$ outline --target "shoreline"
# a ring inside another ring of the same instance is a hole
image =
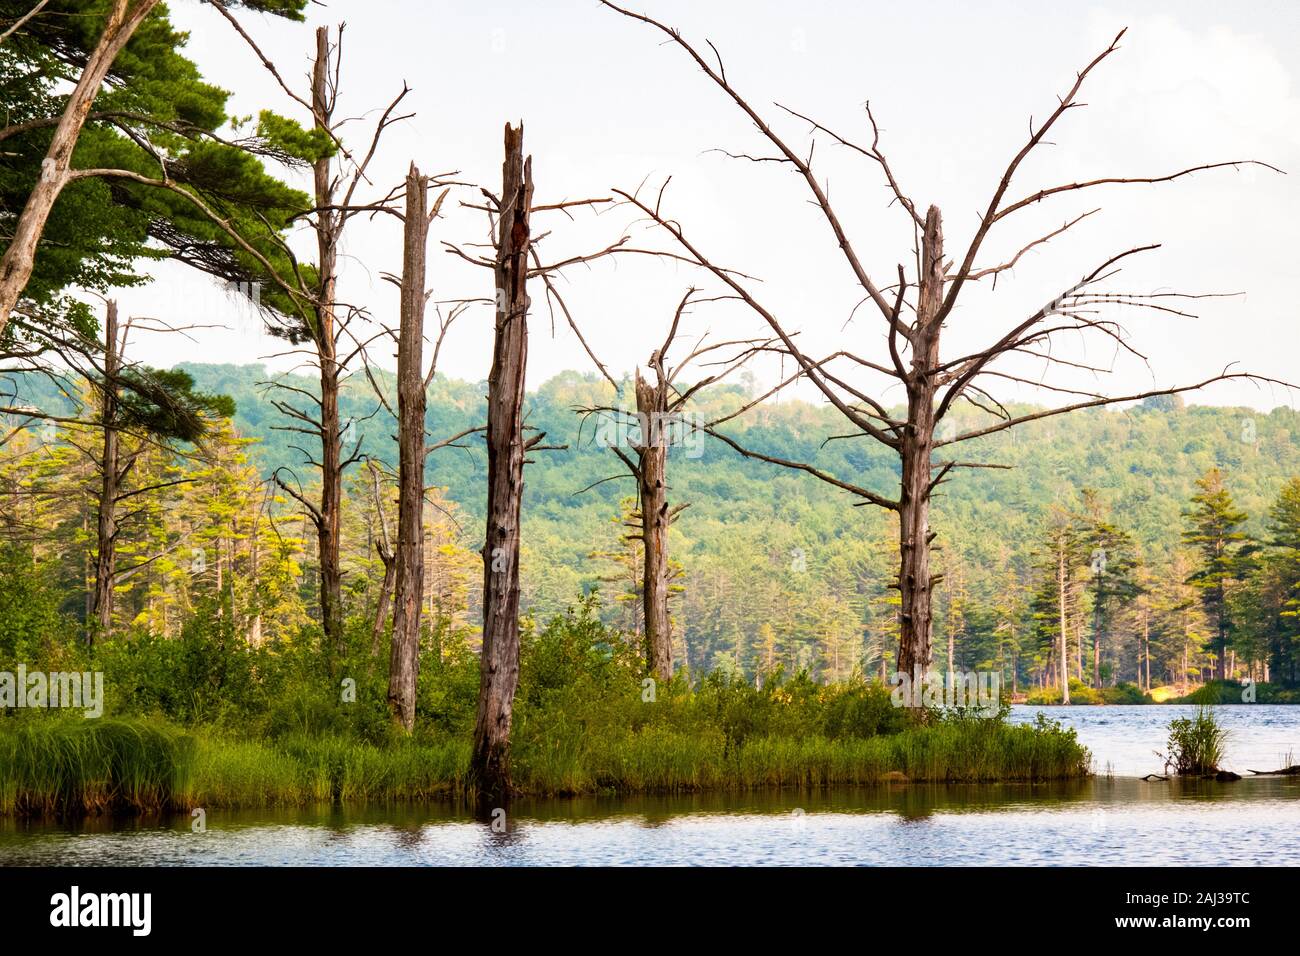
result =
[[[206,728],[184,728],[155,720],[106,718],[91,724],[52,720],[0,722],[0,815],[27,818],[218,809],[292,808],[316,804],[455,802],[468,798],[470,741],[462,738],[398,740],[381,746],[338,737],[291,737],[269,741],[240,740]],[[916,726],[891,734],[846,739],[758,737],[738,743],[719,734],[687,735],[651,728],[629,735],[587,734],[579,751],[562,752],[569,742],[557,736],[534,738],[515,757],[516,796],[523,798],[696,794],[927,783],[1044,783],[1090,777],[1092,756],[1072,732],[1049,723],[1022,725],[983,720]]]

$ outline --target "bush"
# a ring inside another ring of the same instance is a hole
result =
[[[1104,687],[1099,690],[1086,685],[1072,677],[1070,684],[1070,705],[1125,704],[1138,704],[1153,703],[1152,698],[1134,684],[1129,682],[1122,683],[1114,687]],[[1033,705],[1058,705],[1062,702],[1059,688],[1049,687],[1034,690],[1027,694],[1026,703]]]
[[[1168,755],[1160,755],[1165,761],[1166,773],[1171,769],[1179,775],[1203,775],[1216,773],[1223,758],[1229,732],[1219,724],[1212,709],[1207,706],[1200,706],[1193,718],[1177,718],[1169,724]]]
[[[479,658],[463,640],[426,640],[422,649],[415,734],[407,736],[390,719],[387,706],[387,654],[372,654],[369,621],[349,621],[342,650],[323,653],[318,632],[252,649],[236,638],[220,614],[197,614],[175,640],[127,634],[101,647],[93,664],[104,670],[107,717],[99,721],[32,713],[0,721],[0,812],[74,812],[294,805],[334,801],[419,800],[462,795],[467,774],[479,683]],[[835,685],[820,685],[803,669],[788,677],[782,669],[755,683],[734,669],[707,674],[694,688],[683,673],[657,685],[645,677],[637,646],[601,623],[589,599],[540,627],[525,619],[521,634],[521,672],[512,733],[513,782],[524,793],[544,795],[877,783],[883,780],[1040,780],[1085,774],[1090,760],[1069,731],[1006,724],[1006,709],[992,719],[961,711],[925,712],[894,706],[889,688],[858,675]],[[344,701],[341,691],[348,680],[356,698]]]

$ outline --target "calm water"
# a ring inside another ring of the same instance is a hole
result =
[[[1093,752],[1095,772],[1138,777],[1163,771],[1163,761],[1154,754],[1166,750],[1168,724],[1175,718],[1194,716],[1197,707],[1191,705],[1136,705],[1130,706],[1012,707],[1012,721],[1032,721],[1039,712],[1076,729],[1080,741]],[[1248,770],[1272,770],[1300,762],[1300,706],[1254,704],[1216,707],[1215,716],[1228,731],[1227,756],[1223,766],[1245,776]]]
[[[1163,748],[1166,724],[1184,707],[1055,707],[1050,714],[1077,729],[1102,775],[1086,781],[1049,785],[928,786],[899,784],[816,793],[789,791],[757,794],[519,802],[512,806],[503,833],[450,806],[208,814],[206,833],[191,833],[189,818],[143,821],[90,821],[75,828],[0,820],[0,865],[38,864],[489,865],[894,864],[912,865],[1035,864],[1300,865],[1300,778],[1248,778],[1238,782],[1189,781],[1145,782],[1135,777],[1161,768],[1150,751]],[[1257,705],[1220,709],[1231,731],[1229,765],[1236,769],[1275,769],[1289,753],[1300,753],[1300,708]],[[1032,720],[1036,709],[1017,707],[1014,720]]]

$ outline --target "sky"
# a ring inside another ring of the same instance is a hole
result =
[[[1122,292],[1237,293],[1190,302],[1195,319],[1147,310],[1120,315],[1143,362],[1096,342],[1060,339],[1056,355],[1114,371],[1104,377],[1074,369],[1047,381],[1116,395],[1203,380],[1227,367],[1300,382],[1296,250],[1300,248],[1300,6],[1292,2],[1107,4],[766,2],[626,0],[703,47],[709,39],[721,53],[730,82],[800,151],[810,147],[809,127],[773,105],[780,102],[854,141],[871,141],[863,104],[869,100],[900,187],[920,206],[942,209],[950,258],[959,259],[1007,163],[1085,65],[1125,27],[1121,48],[1091,76],[1074,109],[1016,174],[1010,195],[1103,176],[1147,177],[1223,160],[1261,159],[1291,174],[1251,167],[1208,171],[1163,185],[1108,186],[1067,194],[1010,216],[989,239],[979,265],[1002,263],[1028,242],[1095,208],[1101,210],[1026,256],[992,288],[971,286],[945,329],[944,355],[954,357],[980,347],[1116,252],[1153,242],[1162,246],[1131,261],[1109,287]],[[305,90],[314,26],[345,23],[340,112],[358,118],[345,129],[354,148],[366,146],[375,118],[405,83],[412,87],[402,109],[416,115],[388,131],[370,172],[373,199],[401,181],[409,164],[499,190],[503,123],[523,121],[539,202],[610,196],[613,188],[656,191],[671,176],[661,207],[711,259],[754,277],[753,292],[815,356],[843,348],[870,360],[885,361],[884,323],[878,312],[855,308],[862,296],[825,221],[790,168],[729,158],[721,152],[770,154],[771,148],[735,106],[663,35],[590,1],[332,0],[312,6],[306,26],[239,11],[241,21],[296,89]],[[663,337],[676,303],[691,285],[717,290],[709,278],[679,263],[625,255],[565,270],[558,284],[595,354],[617,375],[644,363]],[[299,364],[227,290],[174,264],[163,264],[150,287],[120,293],[122,310],[204,327],[185,337],[140,333],[134,358],[163,367],[182,361]],[[873,163],[819,135],[813,161],[868,273],[883,287],[913,258],[913,230]],[[305,119],[230,26],[205,3],[174,0],[172,19],[191,35],[187,50],[209,80],[231,91],[236,116],[268,109]],[[356,219],[344,241],[341,295],[395,326],[398,294],[381,276],[400,269],[400,222]],[[444,242],[466,247],[487,237],[475,190],[454,192],[431,232],[430,279],[435,301],[491,295],[491,274],[446,254]],[[636,246],[670,249],[672,241],[623,207],[534,222],[546,262],[603,248],[626,233]],[[592,364],[561,318],[554,330],[537,288],[531,322],[529,385]],[[491,361],[492,313],[481,307],[462,314],[448,335],[438,374],[484,380]],[[768,335],[763,320],[734,302],[703,303],[686,318],[684,343]],[[1270,408],[1298,399],[1284,388],[1237,381],[1213,386],[1191,401]],[[1051,394],[1006,380],[1000,399],[1047,400]],[[781,370],[773,359],[753,365],[758,383],[776,382]],[[1015,365],[1016,375],[1040,381],[1042,361]],[[873,381],[872,392],[893,404],[903,393]],[[391,349],[377,349],[376,362],[392,367]]]

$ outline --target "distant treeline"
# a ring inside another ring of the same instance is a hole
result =
[[[1209,678],[1220,656],[1230,674],[1293,680],[1297,629],[1291,573],[1297,541],[1285,523],[1287,482],[1300,473],[1300,413],[1194,406],[1162,397],[1125,410],[1101,410],[1035,423],[971,444],[964,457],[1010,465],[1010,470],[971,470],[944,484],[936,501],[938,592],[935,642],[940,663],[959,669],[1001,668],[1010,687],[1056,683],[1064,622],[1069,673],[1086,683],[1151,685]],[[781,665],[827,679],[888,673],[897,649],[896,534],[891,515],[860,507],[821,482],[742,458],[717,441],[701,437],[671,451],[670,502],[690,504],[672,529],[674,636],[680,660],[695,673],[722,668],[753,676]],[[197,391],[233,397],[234,419],[208,439],[207,461],[148,448],[138,467],[170,485],[140,494],[120,538],[129,570],[118,588],[120,625],[173,635],[206,599],[240,618],[252,641],[284,639],[313,624],[314,544],[292,502],[265,481],[275,469],[294,469],[307,486],[314,475],[261,385],[272,376],[261,366],[186,364]],[[635,484],[619,475],[618,461],[597,439],[598,423],[575,409],[610,403],[613,389],[593,376],[564,372],[528,396],[528,423],[568,449],[534,453],[525,488],[522,607],[542,619],[598,588],[603,617],[635,640],[641,626],[636,543],[623,537]],[[0,462],[7,554],[6,595],[0,595],[0,645],[6,653],[51,627],[74,633],[86,616],[87,548],[93,548],[93,471],[74,447],[103,440],[93,430],[33,425]],[[482,443],[476,434],[430,455],[429,601],[431,629],[475,641],[486,464]],[[352,466],[344,532],[349,612],[369,615],[384,571],[374,552],[379,526],[365,456],[392,466],[394,422],[362,377],[344,388],[341,403],[347,448],[357,447],[362,460]],[[891,488],[897,465],[870,442],[828,439],[843,431],[831,410],[796,401],[766,404],[725,426],[751,449],[816,464],[866,487]],[[1224,571],[1223,608],[1208,604],[1191,500],[1214,470],[1223,490],[1241,513],[1241,563]],[[438,377],[430,389],[428,428],[431,443],[482,423],[486,386]],[[44,377],[12,383],[23,401],[50,411],[72,411],[76,404]],[[700,400],[702,415],[744,403],[752,389],[739,384],[715,387]],[[960,412],[955,428],[977,421],[977,412]]]

